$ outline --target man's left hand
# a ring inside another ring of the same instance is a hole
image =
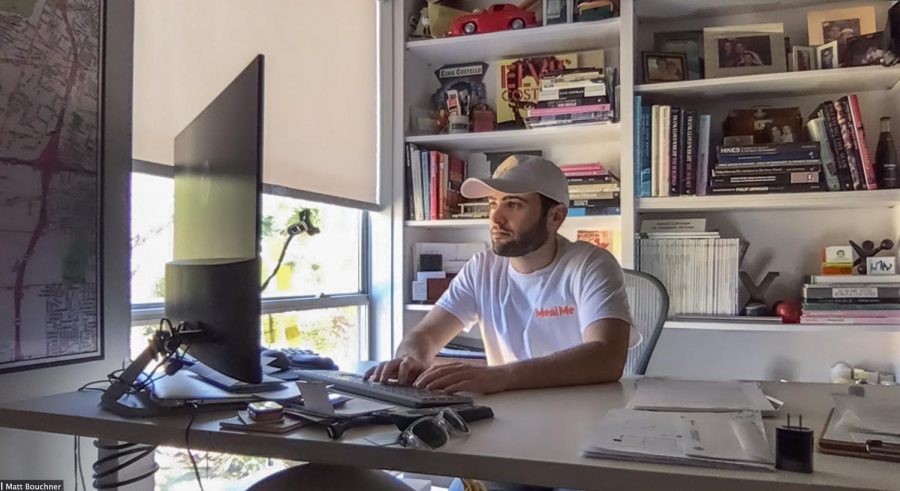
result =
[[[491,367],[470,365],[457,362],[433,366],[422,373],[414,383],[414,387],[430,390],[443,390],[449,393],[462,392],[470,392],[486,394],[500,392],[508,389],[510,385],[511,374],[507,368],[500,366]]]

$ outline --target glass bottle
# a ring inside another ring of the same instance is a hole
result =
[[[881,130],[876,149],[875,160],[877,187],[880,189],[891,189],[900,187],[900,161],[898,161],[898,154],[891,135],[890,128],[890,117],[881,117]]]

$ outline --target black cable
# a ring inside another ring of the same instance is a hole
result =
[[[158,448],[154,445],[140,445],[132,443],[114,444],[103,444],[95,439],[94,446],[98,449],[114,451],[114,453],[96,461],[93,465],[92,484],[95,489],[110,489],[122,487],[138,482],[154,475],[159,470],[159,465],[154,462],[150,470],[132,478],[122,481],[100,484],[100,479],[110,476],[130,466],[154,452]],[[134,456],[122,463],[112,466],[105,470],[101,470],[104,465],[116,462],[121,458],[133,455]]]
[[[81,448],[80,444],[81,442],[81,438],[75,435],[76,443],[76,461],[78,474],[80,475],[81,486],[84,491],[87,491],[82,462],[81,455]]]
[[[269,277],[264,281],[261,287],[261,291],[265,291],[268,285],[271,280],[277,273],[282,263],[286,253],[289,244],[295,235],[296,234],[289,234],[284,244],[279,257],[277,263]]]
[[[196,416],[198,407],[196,403],[191,403],[192,409],[191,416],[185,431],[185,447],[193,468],[200,490],[203,491],[203,487],[202,482],[196,461],[190,449],[189,438],[189,433]]]

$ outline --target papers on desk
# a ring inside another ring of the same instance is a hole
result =
[[[750,411],[723,413],[675,412],[642,411],[630,409],[617,409],[608,412],[600,424],[594,437],[583,450],[584,456],[661,463],[672,463],[703,466],[773,470],[773,462],[759,412]]]
[[[644,378],[637,381],[637,389],[628,404],[628,408],[655,411],[680,411],[727,412],[731,411],[752,410],[767,412],[773,411],[773,406],[755,382],[717,382],[659,379],[654,378]]]
[[[899,398],[886,398],[860,397],[848,395],[834,395],[835,408],[834,412],[835,424],[837,428],[841,428],[853,433],[875,434],[900,438],[900,402]]]

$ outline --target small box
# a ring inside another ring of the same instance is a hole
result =
[[[419,271],[443,271],[443,258],[441,254],[420,254],[419,259]]]
[[[450,276],[446,278],[435,278],[427,280],[427,297],[426,301],[429,303],[435,303],[448,288],[452,279]]]
[[[836,266],[846,264],[852,266],[853,260],[853,251],[851,246],[847,245],[848,246],[829,246],[824,248],[824,262],[827,264]]]
[[[884,256],[882,257],[868,257],[866,261],[867,275],[892,275],[896,274],[896,258],[891,256]]]
[[[413,302],[425,302],[427,299],[427,281],[413,281],[411,289],[411,298]]]

